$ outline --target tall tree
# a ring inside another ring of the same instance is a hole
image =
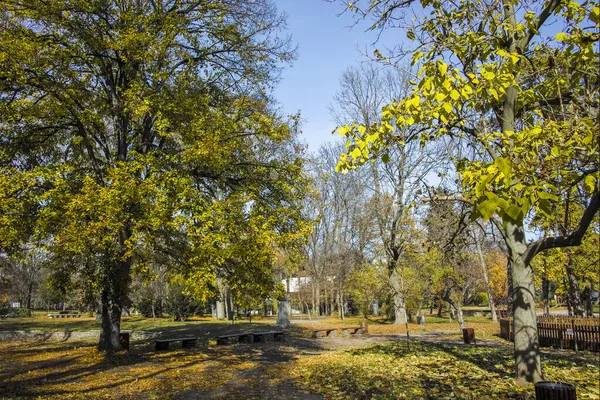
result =
[[[60,262],[63,277],[80,270],[98,292],[102,306],[102,326],[99,347],[109,352],[121,349],[119,341],[121,310],[127,299],[132,271],[145,269],[159,253],[185,278],[193,278],[199,285],[223,274],[230,276],[249,268],[266,268],[275,244],[283,247],[303,234],[298,202],[303,193],[302,156],[293,145],[293,122],[280,119],[270,108],[268,92],[277,79],[280,63],[292,60],[294,54],[285,35],[280,34],[285,22],[269,0],[245,1],[140,0],[136,1],[78,0],[4,0],[0,2],[0,143],[0,247],[6,248],[31,237],[48,241],[47,247]]]
[[[357,124],[341,128],[339,133],[349,138],[348,153],[341,156],[340,169],[352,168],[386,152],[393,144],[402,139],[399,128],[416,124],[424,126],[419,136],[422,142],[441,137],[466,137],[481,154],[457,162],[462,185],[462,200],[473,203],[482,219],[494,219],[508,247],[513,292],[512,297],[515,332],[515,372],[519,384],[543,380],[536,323],[534,276],[530,263],[536,254],[546,249],[579,245],[600,205],[599,179],[598,112],[599,79],[594,61],[598,59],[597,43],[600,37],[592,27],[600,26],[600,7],[592,2],[577,3],[554,0],[536,3],[525,1],[467,1],[452,3],[427,0],[420,1],[422,16],[409,20],[403,11],[417,1],[373,0],[361,7],[361,2],[346,4],[361,18],[374,17],[373,30],[392,26],[404,28],[407,38],[416,46],[411,50],[413,63],[422,65],[411,94],[383,108],[381,123],[369,126]],[[574,230],[530,242],[526,241],[524,221],[529,212],[552,219],[551,204],[568,201],[580,193],[584,194],[584,210]],[[376,50],[376,56],[385,62],[394,62],[394,57],[410,54],[405,46],[401,52],[387,56]],[[556,34],[547,27],[553,23],[564,31]]]
[[[410,244],[411,230],[409,226],[412,218],[411,205],[417,192],[425,180],[427,175],[437,169],[440,165],[434,146],[421,147],[416,143],[410,141],[409,137],[415,134],[417,128],[403,129],[401,135],[405,136],[409,144],[405,146],[397,146],[389,151],[393,152],[390,162],[386,163],[376,161],[370,162],[371,182],[370,187],[373,192],[374,214],[387,263],[388,277],[388,286],[391,291],[393,302],[395,324],[404,325],[407,321],[406,300],[405,296],[406,286],[403,280],[403,264],[402,259]],[[358,68],[350,67],[342,74],[338,91],[334,97],[334,103],[329,109],[339,126],[355,121],[366,127],[379,121],[381,107],[396,98],[402,98],[407,94],[410,86],[408,73],[390,69],[386,70],[372,64]]]

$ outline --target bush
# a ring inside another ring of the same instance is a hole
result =
[[[488,304],[488,297],[487,293],[483,292],[480,292],[476,294],[471,298],[471,304],[479,306],[487,306]]]
[[[197,313],[199,306],[192,297],[184,293],[185,285],[177,284],[171,284],[169,287],[165,303],[165,311],[176,321],[184,321],[189,317]]]
[[[154,302],[154,314],[158,317],[162,315],[162,306],[161,302],[157,302],[156,300],[149,298],[143,298],[135,304],[137,309],[144,317],[149,318],[153,318],[152,306]]]
[[[7,312],[5,315],[10,318],[20,318],[31,317],[31,312],[29,309],[25,308],[10,308],[6,310]],[[5,313],[3,312],[4,313],[0,313],[1,314]]]

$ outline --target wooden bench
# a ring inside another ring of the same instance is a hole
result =
[[[265,332],[246,332],[235,334],[224,335],[216,337],[218,345],[225,345],[230,343],[231,338],[237,337],[239,342],[246,342],[250,343],[255,342],[264,342],[266,337],[268,337],[272,335],[274,340],[278,341],[283,340],[284,336],[284,331],[267,331]]]
[[[189,338],[183,338],[165,339],[161,339],[155,340],[155,350],[169,350],[169,343],[173,342],[182,341],[182,348],[186,348],[195,347],[197,338],[191,337]]]
[[[342,328],[342,333],[347,334],[363,334],[365,329],[359,326],[357,327],[346,327]]]
[[[312,335],[313,338],[319,338],[325,336],[337,336],[337,328],[329,328],[327,329],[321,329],[313,330]]]
[[[52,319],[53,318],[69,318],[73,317],[74,318],[78,318],[82,316],[82,314],[47,314],[48,317]]]

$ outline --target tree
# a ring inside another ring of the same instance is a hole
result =
[[[19,302],[23,308],[32,309],[32,301],[37,291],[43,283],[42,280],[42,270],[48,262],[48,254],[41,249],[29,243],[28,245],[9,255],[0,255],[0,267],[6,276],[10,277],[12,293]]]
[[[347,6],[361,18],[374,17],[373,30],[393,26],[404,28],[408,39],[415,44],[411,62],[421,66],[414,88],[408,96],[383,108],[381,123],[365,126],[358,123],[340,128],[340,134],[349,138],[348,153],[342,154],[339,168],[343,170],[355,167],[380,154],[382,158],[393,144],[406,141],[399,133],[406,126],[421,125],[420,139],[422,143],[441,137],[461,138],[472,145],[475,156],[457,160],[462,187],[460,200],[472,203],[483,220],[492,219],[499,229],[508,249],[513,292],[511,293],[515,332],[515,370],[518,383],[534,382],[543,379],[535,315],[534,276],[530,263],[536,254],[547,249],[579,245],[600,205],[599,179],[598,112],[598,74],[593,62],[598,56],[597,43],[600,38],[590,26],[599,27],[600,8],[591,1],[582,4],[552,0],[540,4],[521,1],[447,3],[427,0],[420,1],[424,14],[410,21],[402,11],[416,1],[370,1],[364,8],[352,2]],[[574,230],[528,242],[525,236],[525,217],[531,213],[544,218],[553,218],[552,205],[567,202],[578,196],[583,197],[584,210]],[[402,52],[386,57],[377,50],[376,55],[384,62],[392,62]],[[561,25],[565,31],[555,34],[546,28],[552,23]]]
[[[185,278],[194,277],[198,285],[213,281],[218,274],[230,275],[253,266],[257,257],[261,267],[268,267],[274,242],[282,248],[304,235],[298,204],[306,184],[302,174],[302,155],[294,145],[295,120],[286,120],[273,113],[268,94],[282,63],[294,58],[287,36],[279,34],[285,22],[270,1],[135,1],[75,0],[45,1],[6,0],[1,2],[0,67],[0,248],[8,248],[30,238],[48,240],[48,249],[58,261],[56,274],[70,280],[76,270],[96,291],[102,304],[102,326],[99,347],[109,352],[121,349],[119,341],[121,309],[127,301],[132,271],[146,269],[158,256]],[[254,243],[248,250],[239,243]]]
[[[421,148],[417,142],[411,142],[406,146],[396,146],[390,149],[391,157],[387,156],[390,162],[386,163],[374,161],[369,163],[373,190],[373,215],[377,225],[380,241],[382,242],[388,270],[388,286],[392,293],[395,324],[405,324],[407,320],[404,276],[402,259],[410,244],[410,222],[412,218],[411,205],[417,192],[428,174],[433,172],[440,167],[440,159],[437,155],[438,150],[434,145]],[[371,64],[358,68],[348,68],[340,79],[340,87],[334,97],[334,105],[329,108],[339,126],[355,121],[365,126],[369,126],[379,121],[379,110],[385,103],[405,96],[409,89],[409,75],[402,71],[385,70]],[[415,134],[418,128],[404,129],[402,135],[409,137]]]
[[[348,293],[357,307],[365,319],[371,312],[372,303],[380,297],[385,287],[384,283],[387,279],[385,270],[382,266],[375,264],[366,264],[353,270],[348,279]]]
[[[368,214],[364,212],[369,199],[367,189],[368,181],[366,172],[359,171],[355,174],[340,175],[335,173],[335,166],[342,147],[339,143],[335,145],[326,145],[321,147],[317,156],[309,165],[313,183],[311,194],[306,198],[304,207],[314,226],[305,249],[306,260],[304,266],[310,278],[310,284],[313,290],[312,309],[314,314],[331,313],[337,304],[338,311],[343,309],[343,301],[344,280],[356,266],[360,265],[362,260],[369,259],[372,252],[373,234]]]

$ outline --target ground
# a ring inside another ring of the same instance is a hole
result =
[[[123,328],[134,332],[131,351],[109,359],[95,350],[93,338],[58,340],[0,341],[0,398],[81,399],[127,398],[136,399],[230,399],[234,398],[275,399],[447,399],[533,399],[532,387],[519,388],[514,385],[511,345],[498,337],[498,325],[484,318],[468,318],[468,326],[475,328],[478,344],[462,345],[457,323],[431,316],[427,318],[423,332],[415,323],[409,326],[411,339],[407,341],[405,327],[392,325],[381,320],[371,320],[368,335],[318,339],[309,338],[313,327],[357,326],[360,320],[330,318],[315,320],[297,319],[283,342],[251,343],[217,346],[213,338],[225,332],[270,329],[275,320],[241,321],[234,324],[218,322],[206,318],[182,323],[161,319],[155,321],[138,317],[124,318]],[[598,354],[545,349],[543,356],[546,379],[575,383],[579,399],[600,398],[598,383],[599,365]],[[99,328],[94,318],[50,320],[38,314],[35,318],[1,320],[0,330],[87,331]],[[154,352],[152,340],[139,335],[139,331],[166,337],[198,336],[199,344],[191,349],[177,348],[163,352]]]

